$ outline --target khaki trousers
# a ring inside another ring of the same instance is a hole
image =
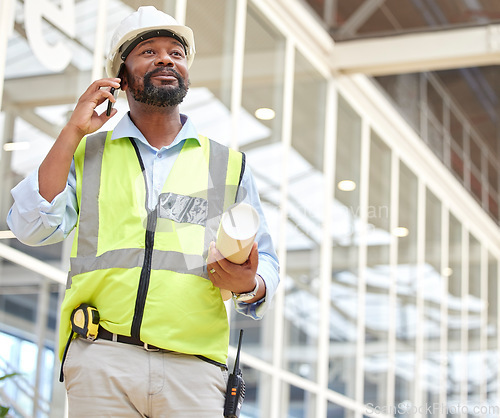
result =
[[[82,338],[76,338],[70,345],[64,365],[64,373],[69,405],[69,417],[123,417],[222,418],[228,374],[226,370],[193,356],[172,352],[160,352],[146,351],[143,347],[104,340],[89,341]]]

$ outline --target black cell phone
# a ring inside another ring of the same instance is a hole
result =
[[[108,103],[106,112],[106,116],[108,116],[109,117],[114,104],[109,100],[108,99]],[[122,63],[119,68],[118,75],[117,73],[117,78],[120,78],[122,71],[124,67],[124,63]],[[110,92],[113,96],[116,90],[114,87],[111,87]],[[120,85],[121,87],[121,82]]]
[[[106,116],[110,116],[112,108],[113,108],[113,101],[112,103],[109,99],[108,102],[106,113]],[[115,89],[114,87],[111,87],[110,93],[114,95]]]

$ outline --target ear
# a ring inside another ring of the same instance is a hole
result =
[[[127,76],[127,72],[125,64],[123,63],[120,68],[120,70],[118,76],[121,79],[120,84],[120,88],[122,91],[126,91],[128,87]]]

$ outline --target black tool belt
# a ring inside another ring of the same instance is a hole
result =
[[[139,346],[149,351],[173,352],[170,350],[164,349],[145,343],[138,339],[130,336],[125,336],[117,334],[114,334],[99,326],[98,334],[97,339],[101,339]],[[227,371],[227,365],[218,362],[210,359],[204,356],[195,354],[194,356],[204,361],[217,366]]]
[[[149,351],[171,351],[169,350],[165,350],[150,344],[145,343],[138,339],[134,337],[121,335],[112,333],[100,326],[99,327],[98,334],[97,338],[100,339],[112,341],[139,346]]]

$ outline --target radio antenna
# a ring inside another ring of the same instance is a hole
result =
[[[239,367],[239,363],[241,346],[243,333],[243,329],[240,329],[239,339],[238,344],[237,353],[236,355],[234,367],[233,374],[240,375],[241,375],[241,371]]]

